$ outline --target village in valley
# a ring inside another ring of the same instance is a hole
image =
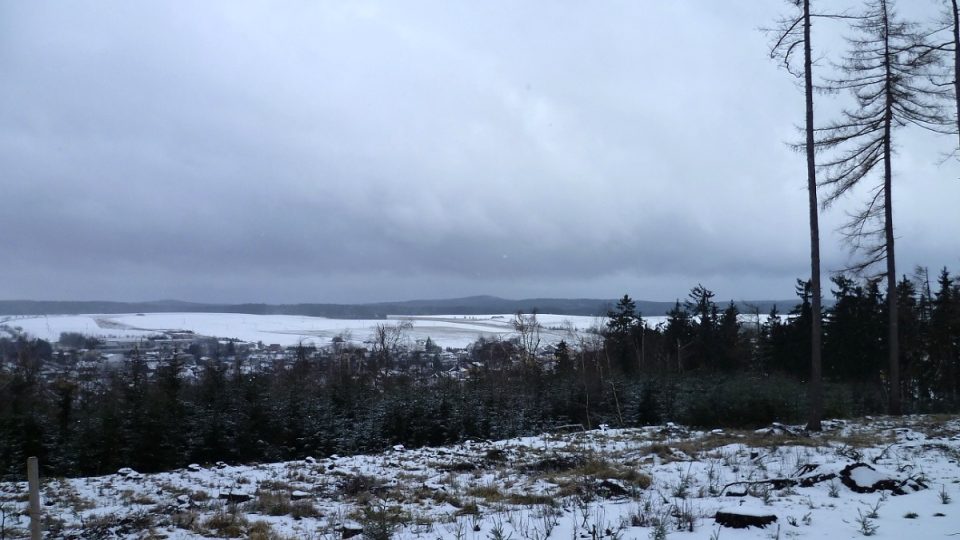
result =
[[[127,370],[132,362],[140,362],[145,376],[152,377],[163,367],[175,366],[179,379],[195,382],[203,369],[210,367],[221,369],[226,376],[233,377],[289,369],[297,362],[308,362],[322,368],[333,366],[356,374],[409,375],[419,378],[467,378],[478,370],[503,368],[523,358],[534,358],[545,369],[553,369],[558,346],[565,349],[570,346],[554,334],[564,330],[571,340],[583,340],[585,336],[599,336],[594,332],[576,332],[570,328],[554,328],[552,335],[541,338],[541,331],[547,332],[533,315],[492,316],[515,326],[513,331],[502,328],[500,333],[477,334],[477,340],[464,345],[462,339],[442,347],[429,336],[410,336],[414,324],[408,321],[366,321],[370,331],[364,337],[348,329],[329,337],[304,338],[295,344],[270,343],[201,335],[191,330],[165,330],[137,336],[110,334],[111,323],[108,317],[93,317],[102,328],[97,336],[74,332],[61,332],[55,341],[40,340],[39,352],[44,361],[41,367],[42,376],[52,380],[61,377],[77,380],[95,380],[113,372]],[[0,322],[0,347],[5,341],[9,347],[17,339],[35,339],[18,325],[15,317]],[[0,370],[12,370],[13,355],[0,355]]]

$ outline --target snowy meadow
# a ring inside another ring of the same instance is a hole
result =
[[[756,431],[698,431],[671,424],[631,429],[596,429],[495,441],[468,441],[454,446],[408,449],[398,446],[385,453],[258,464],[206,463],[159,474],[142,474],[127,467],[100,478],[43,478],[42,496],[45,529],[50,538],[347,538],[552,539],[650,538],[703,539],[732,538],[945,538],[960,532],[960,421],[954,416],[871,417],[857,421],[827,421],[823,433],[807,434],[798,427],[775,424]],[[26,483],[0,483],[3,538],[19,538],[26,533]],[[770,522],[763,527],[731,528],[718,524],[731,515]]]
[[[409,321],[412,325],[406,337],[413,341],[430,338],[440,346],[462,348],[482,337],[490,338],[509,337],[514,334],[513,314],[473,315],[395,316],[385,319],[340,319],[287,315],[261,315],[222,313],[148,313],[112,315],[105,314],[26,316],[0,318],[0,324],[55,343],[63,332],[73,332],[100,339],[144,339],[166,333],[188,331],[201,336],[287,346],[306,344],[324,345],[337,335],[357,344],[370,340],[376,325]],[[544,343],[554,343],[564,339],[574,343],[585,332],[592,328],[602,327],[604,319],[600,317],[538,314],[537,318],[542,326],[541,337]],[[652,326],[666,317],[654,317],[647,322]]]

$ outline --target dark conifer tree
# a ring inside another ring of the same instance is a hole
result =
[[[832,376],[845,382],[877,380],[883,367],[879,359],[883,356],[884,344],[878,337],[883,335],[882,331],[884,315],[882,308],[882,298],[876,280],[868,281],[865,287],[857,284],[845,275],[839,275],[832,278],[835,287],[832,291],[835,299],[833,307],[828,311],[827,322],[825,329],[824,352],[825,364]]]
[[[725,371],[732,372],[740,369],[747,363],[744,361],[746,350],[741,338],[741,324],[739,320],[739,311],[734,303],[730,302],[728,306],[722,313],[718,322],[718,338],[719,350],[718,367]]]
[[[960,393],[960,342],[960,290],[948,272],[944,267],[937,280],[938,289],[933,300],[933,306],[929,336],[932,363],[935,369],[939,398],[956,404]]]
[[[693,335],[691,346],[691,357],[695,367],[707,367],[715,370],[718,366],[718,334],[717,330],[718,314],[716,305],[713,301],[714,293],[699,284],[689,292],[689,299],[685,305],[692,315]]]
[[[608,353],[613,355],[620,370],[625,373],[633,373],[639,370],[642,362],[641,349],[643,322],[636,310],[636,304],[628,295],[624,295],[619,301],[615,309],[608,312],[605,332],[606,336]]]
[[[678,300],[673,308],[668,313],[668,318],[664,330],[664,338],[663,342],[664,356],[669,359],[668,371],[684,371],[686,359],[689,355],[689,348],[693,339],[694,331],[689,312],[682,306]]]
[[[898,325],[900,333],[900,361],[901,383],[905,395],[910,403],[918,403],[923,397],[918,385],[920,372],[925,354],[918,301],[914,283],[903,276],[897,287],[898,314],[899,318]]]
[[[561,340],[557,345],[554,351],[553,355],[556,362],[556,370],[559,374],[566,375],[572,371],[574,367],[570,349],[565,340]]]

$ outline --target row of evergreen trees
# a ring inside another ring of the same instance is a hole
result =
[[[773,421],[800,421],[805,417],[811,298],[807,287],[799,286],[800,303],[784,318],[775,312],[768,318],[741,316],[735,306],[717,307],[710,291],[698,285],[685,303],[679,303],[659,328],[644,324],[628,296],[612,311],[602,336],[576,344],[560,343],[551,368],[525,358],[518,344],[485,342],[474,347],[474,359],[486,365],[467,380],[351,369],[349,362],[319,361],[303,353],[290,368],[240,376],[219,362],[206,366],[196,381],[180,378],[177,357],[168,358],[153,377],[148,375],[143,361],[135,355],[125,367],[106,376],[49,379],[40,372],[51,353],[49,344],[38,340],[0,340],[0,353],[13,369],[0,374],[0,477],[21,478],[27,455],[39,456],[47,475],[107,474],[127,465],[143,471],[166,470],[192,463],[273,461],[331,454],[378,451],[395,444],[433,445],[478,438],[495,439],[541,431],[565,424],[632,426],[668,421],[701,426],[757,426]],[[886,302],[876,282],[857,282],[842,276],[833,279],[833,302],[824,317],[825,413],[837,416],[883,412],[889,388],[884,377]],[[909,411],[956,411],[960,402],[960,283],[944,271],[932,287],[925,278],[901,281],[896,293],[901,308],[903,387]]]
[[[811,309],[812,300],[810,284],[798,280],[797,289],[799,303],[785,315],[775,309],[764,318],[756,311],[745,316],[733,302],[721,310],[713,300],[713,293],[700,285],[692,289],[686,302],[676,304],[665,323],[653,328],[643,322],[630,298],[626,295],[608,315],[606,349],[625,373],[644,372],[684,372],[694,370],[712,370],[730,372],[780,373],[805,382],[809,376]],[[960,385],[960,282],[943,269],[933,285],[926,269],[918,269],[912,280],[905,276],[897,283],[896,296],[900,334],[900,362],[902,393],[914,409],[930,410],[948,408],[956,404]],[[886,353],[887,297],[878,280],[856,281],[845,275],[832,277],[832,301],[824,311],[822,323],[824,378],[835,383],[871,383],[887,392]]]

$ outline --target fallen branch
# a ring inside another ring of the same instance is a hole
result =
[[[871,460],[874,464],[878,464],[879,460],[883,459],[886,455],[889,450],[894,446],[899,443],[897,443],[896,442],[889,445],[875,457]]]
[[[792,487],[798,485],[798,483],[795,479],[769,479],[754,481],[738,481],[727,484],[719,491],[719,496],[723,496],[726,490],[731,487],[739,485],[744,485],[748,488],[757,485],[761,485],[768,484],[775,489],[783,489],[787,487]],[[746,490],[745,492],[732,494],[735,496],[741,496],[746,495]]]

